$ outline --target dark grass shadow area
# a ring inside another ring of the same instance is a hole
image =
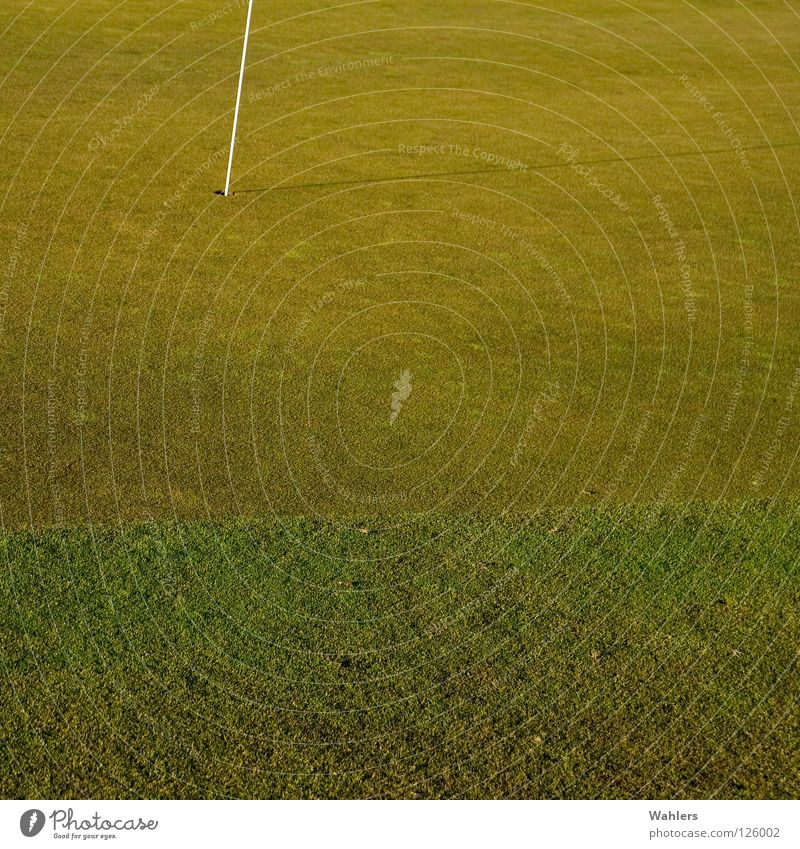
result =
[[[787,798],[798,793],[798,530],[793,511],[772,512],[762,505],[719,507],[700,505],[581,511],[504,520],[433,518],[413,529],[343,528],[304,519],[175,524],[15,533],[3,539],[2,730],[5,757],[0,788],[5,797],[282,797]]]

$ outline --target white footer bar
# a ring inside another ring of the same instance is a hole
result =
[[[330,801],[31,801],[0,801],[0,846],[21,846],[81,844],[135,847],[226,847],[322,847],[345,845],[351,849],[415,849],[419,847],[481,847],[591,847],[620,849],[649,847],[772,847],[776,849],[800,847],[800,803],[788,801],[521,801],[454,802]]]

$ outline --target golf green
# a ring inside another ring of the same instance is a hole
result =
[[[229,196],[223,196],[247,4],[17,0],[0,8],[0,387],[4,753],[0,785],[10,796],[458,796],[781,797],[797,795],[797,507],[800,494],[800,221],[796,197],[800,179],[800,25],[786,2],[517,2],[513,0],[368,0],[330,5],[314,0],[254,3]]]

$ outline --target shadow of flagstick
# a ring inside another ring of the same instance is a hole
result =
[[[686,151],[669,154],[646,154],[627,157],[612,157],[608,158],[557,162],[530,166],[526,171],[540,171],[584,165],[623,163],[651,160],[671,160],[677,158],[693,156],[704,156],[741,151],[772,150],[789,147],[800,146],[800,141],[758,145],[744,147]],[[505,173],[519,173],[517,169],[499,168],[436,172],[407,175],[399,175],[380,178],[359,178],[348,180],[318,182],[236,190],[230,194],[262,193],[273,191],[285,191],[297,189],[320,188],[346,185],[373,184],[440,177]],[[223,196],[223,190],[216,190],[215,194]]]
[[[377,178],[358,178],[349,180],[329,181],[288,185],[278,185],[271,187],[240,189],[234,193],[254,193],[335,186],[362,184],[377,184],[385,182],[390,182],[448,176],[483,174],[507,170],[503,169],[490,168],[485,169],[421,173],[423,174],[399,175]],[[216,194],[223,194],[219,190]]]

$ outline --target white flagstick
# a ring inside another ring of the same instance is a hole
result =
[[[230,180],[233,161],[239,108],[245,67],[246,56],[249,34],[253,0],[249,0],[245,31],[237,94],[235,108],[228,165],[224,194],[227,198],[229,194]]]

